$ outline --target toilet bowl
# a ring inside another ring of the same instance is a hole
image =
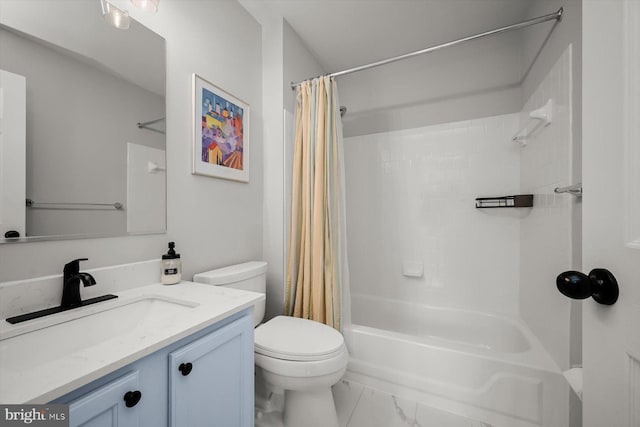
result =
[[[254,308],[254,327],[255,325],[254,352],[256,369],[267,383],[276,389],[284,391],[284,403],[283,420],[285,427],[338,427],[338,421],[331,388],[345,373],[349,355],[342,335],[336,330],[324,324],[310,320],[279,315],[263,324],[259,324],[264,316],[264,300],[262,305]],[[263,262],[249,262],[194,275],[194,282],[223,286],[266,293],[266,272],[267,264]]]
[[[310,320],[284,316],[278,316],[255,329],[255,365],[259,367],[266,382],[285,391],[285,405],[283,420],[286,427],[302,426],[309,427],[339,427],[331,388],[345,373],[348,360],[348,354],[342,335],[331,327]]]

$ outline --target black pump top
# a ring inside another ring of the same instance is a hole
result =
[[[175,242],[169,242],[168,245],[169,249],[167,254],[162,255],[162,259],[178,259],[180,258],[180,254],[176,254],[174,249],[175,247]]]

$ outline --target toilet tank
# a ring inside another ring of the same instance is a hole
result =
[[[198,283],[221,286],[266,294],[266,279],[267,263],[262,261],[253,261],[244,263],[228,266],[193,275],[193,281]],[[255,303],[254,308],[254,326],[256,326],[263,320],[265,311],[265,299]]]

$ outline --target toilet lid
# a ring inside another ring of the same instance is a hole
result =
[[[287,360],[323,360],[333,357],[343,350],[344,342],[343,336],[338,331],[331,327],[315,321],[287,316],[278,316],[263,324],[255,329],[255,351],[266,356]]]

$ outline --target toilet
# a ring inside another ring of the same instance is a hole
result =
[[[283,420],[285,427],[338,427],[338,421],[331,388],[345,373],[349,355],[342,335],[336,330],[324,324],[310,320],[285,316],[278,316],[261,325],[265,311],[265,301],[263,300],[254,305],[254,352],[256,369],[260,371],[265,381],[275,389],[284,391],[284,405]],[[262,293],[266,293],[266,279],[267,263],[254,261],[226,267],[194,275],[193,282],[222,286]]]

